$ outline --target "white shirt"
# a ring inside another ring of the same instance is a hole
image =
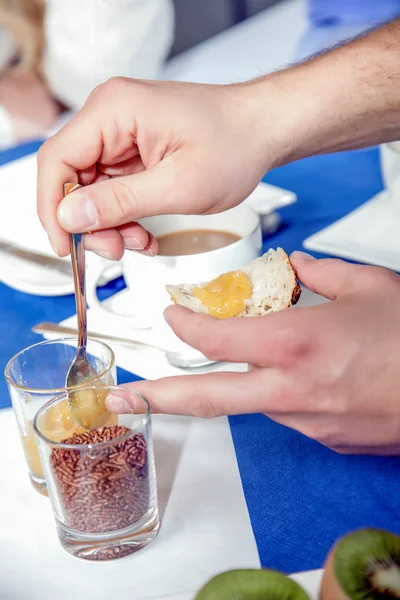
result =
[[[54,97],[73,110],[79,110],[92,90],[98,85],[113,76],[123,76],[139,78],[157,79],[173,42],[174,24],[173,0],[46,0],[45,29],[46,50],[44,58],[44,70],[48,85]],[[6,66],[16,49],[6,33],[0,31],[0,68]],[[6,123],[7,117],[3,108],[0,112],[0,148],[10,144],[10,122]]]

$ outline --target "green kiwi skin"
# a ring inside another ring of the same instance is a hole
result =
[[[240,570],[234,570],[225,572],[211,579],[200,591],[194,600],[309,600],[308,596],[300,586],[280,572],[264,569],[244,569]]]
[[[400,569],[400,536],[378,529],[369,528],[356,531],[346,536],[340,540],[337,546],[334,558],[334,572],[339,585],[343,591],[350,600],[379,600],[385,598],[396,598],[396,596],[368,588],[368,578],[373,572],[374,565],[383,564],[391,558],[398,564]]]

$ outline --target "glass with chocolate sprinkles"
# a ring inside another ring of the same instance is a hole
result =
[[[145,547],[156,537],[159,527],[156,486],[149,405],[142,396],[124,387],[106,387],[104,393],[123,399],[132,406],[132,414],[118,416],[116,424],[104,426],[100,428],[76,433],[61,441],[53,439],[46,428],[48,411],[57,411],[57,406],[65,401],[66,396],[60,396],[49,402],[38,411],[34,424],[47,486],[55,517],[60,542],[67,551],[77,557],[92,560],[108,560],[126,556]]]

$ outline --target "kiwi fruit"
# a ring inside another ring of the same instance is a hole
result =
[[[356,531],[342,538],[334,547],[329,554],[325,567],[320,596],[320,600],[381,600],[400,599],[400,537],[386,531],[369,528]]]
[[[194,600],[309,600],[308,596],[299,585],[281,573],[275,571],[263,569],[246,569],[228,571],[218,575],[209,581],[200,591]]]

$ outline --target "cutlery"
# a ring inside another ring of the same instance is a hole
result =
[[[27,262],[51,269],[51,270],[56,271],[64,275],[72,276],[71,266],[68,262],[33,251],[23,249],[12,244],[0,240],[0,251],[1,253],[19,258]]]
[[[153,344],[122,337],[89,331],[88,335],[92,338],[108,341],[123,345],[137,347],[146,347],[163,351],[170,365],[184,369],[194,369],[209,366],[217,363],[206,358],[199,352],[194,350],[184,351],[168,351],[161,347]],[[41,322],[33,327],[32,331],[36,333],[43,334],[54,333],[74,336],[77,334],[77,330],[73,328],[60,325],[50,322]]]
[[[74,282],[78,329],[78,344],[76,354],[67,374],[66,381],[66,389],[69,390],[68,399],[71,411],[78,423],[87,429],[96,429],[105,425],[109,419],[110,415],[105,406],[105,402],[107,395],[96,371],[88,361],[86,349],[87,341],[87,305],[85,289],[85,259],[84,238],[82,233],[70,233],[71,264]],[[64,188],[64,196],[81,187],[77,184],[65,183]],[[74,391],[86,383],[92,383],[95,387]]]

